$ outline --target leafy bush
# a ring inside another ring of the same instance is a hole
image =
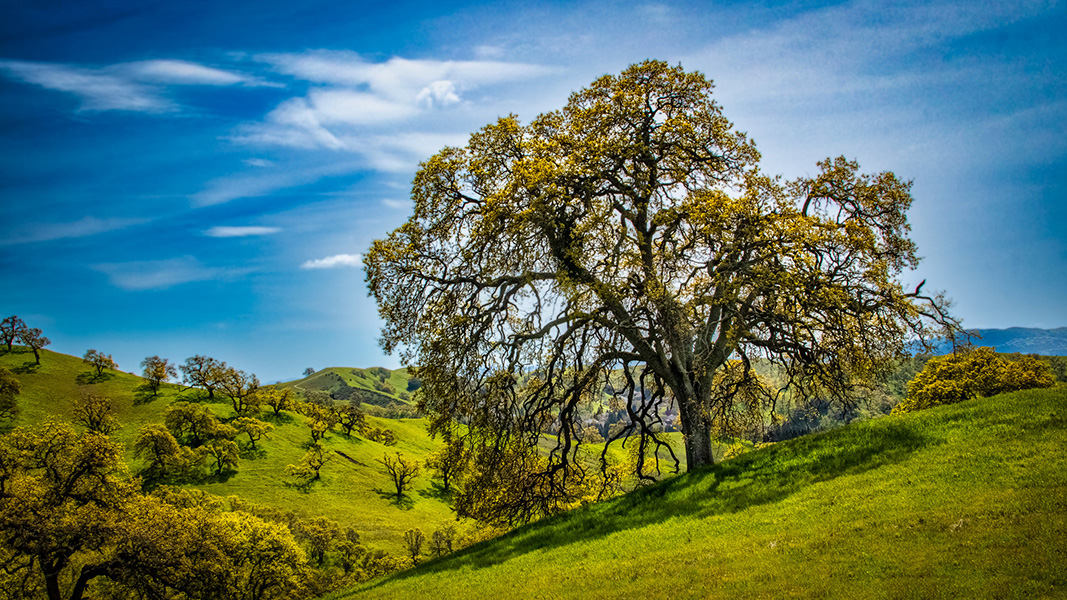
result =
[[[982,347],[941,357],[932,358],[908,385],[907,397],[893,409],[893,413],[898,414],[980,397],[986,397],[1017,390],[1052,387],[1056,381],[1048,363],[1033,356],[1023,356],[1017,360],[1009,360],[997,355],[992,348]]]

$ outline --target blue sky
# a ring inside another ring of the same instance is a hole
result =
[[[154,2],[125,0],[34,3],[4,1],[0,40],[0,314],[17,314],[51,338],[56,351],[79,355],[91,347],[113,355],[124,370],[137,371],[143,357],[158,354],[180,363],[193,354],[208,354],[270,381],[297,378],[305,367],[400,365],[377,348],[377,311],[366,293],[359,256],[370,243],[407,219],[409,184],[419,162],[500,116],[516,112],[523,121],[563,105],[570,92],[647,57],[701,71],[716,82],[716,96],[730,120],[757,140],[765,170],[791,177],[814,173],[816,160],[841,154],[858,160],[865,171],[891,170],[915,183],[911,224],[924,261],[907,279],[947,292],[967,327],[1067,327],[1067,40],[1064,2],[957,3],[803,2],[476,2]]]

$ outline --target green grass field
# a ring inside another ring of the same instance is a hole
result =
[[[330,598],[540,598],[1067,598],[1067,387],[1031,390],[904,415],[876,419],[757,450],[700,471],[670,479],[609,502],[593,505],[523,527],[506,535]]]
[[[248,501],[307,517],[324,516],[358,530],[365,544],[397,554],[403,554],[403,532],[417,526],[428,533],[455,518],[438,486],[425,469],[411,492],[401,503],[389,496],[391,483],[375,459],[398,451],[421,462],[440,444],[429,437],[422,419],[380,419],[368,416],[369,426],[392,429],[398,441],[394,447],[354,436],[349,438],[337,429],[326,437],[324,444],[333,458],[321,471],[322,478],[305,491],[293,485],[294,479],[285,473],[285,465],[298,463],[312,438],[304,416],[286,411],[283,421],[271,421],[275,429],[257,444],[263,454],[242,459],[236,473],[222,481],[207,481],[185,485],[220,496],[237,495]],[[20,412],[16,419],[3,425],[5,431],[17,426],[31,426],[51,417],[70,422],[72,400],[86,393],[112,398],[122,427],[112,436],[126,445],[126,461],[134,471],[142,465],[133,454],[133,443],[142,425],[162,422],[164,410],[172,401],[195,399],[199,392],[167,384],[157,398],[137,389],[145,383],[139,376],[109,370],[101,380],[93,380],[91,367],[79,358],[43,350],[40,367],[33,367],[33,352],[16,347],[12,353],[0,352],[0,366],[14,370],[24,389],[18,399]],[[207,405],[215,414],[225,418],[234,414],[227,400],[221,397]],[[403,370],[391,372],[391,380],[406,386],[407,378]],[[265,419],[272,411],[265,407],[262,415]],[[131,369],[137,365],[120,365]]]

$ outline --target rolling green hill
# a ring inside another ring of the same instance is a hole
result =
[[[432,597],[436,599],[478,597],[581,598],[950,598],[1067,598],[1067,387],[1030,390],[903,415],[876,419],[770,446],[694,473],[675,477],[617,499],[537,522],[498,538],[329,598],[342,599]]]
[[[398,554],[403,552],[403,532],[415,526],[429,532],[455,517],[426,470],[402,504],[389,497],[390,481],[375,460],[398,451],[421,462],[440,444],[427,436],[424,420],[367,418],[369,426],[391,429],[398,439],[394,447],[356,436],[350,438],[335,429],[323,441],[332,459],[321,471],[322,479],[303,492],[285,472],[286,465],[298,463],[312,438],[304,416],[287,411],[282,419],[270,421],[275,429],[256,445],[263,451],[260,456],[246,455],[233,475],[184,485],[220,496],[237,495],[248,501],[306,517],[325,516],[360,532],[364,544]],[[43,350],[40,367],[33,366],[33,353],[17,348],[11,353],[0,353],[0,365],[16,372],[22,386],[17,419],[2,424],[4,431],[17,426],[31,426],[51,417],[70,422],[73,399],[87,393],[112,398],[122,427],[112,436],[126,445],[126,461],[134,472],[143,465],[133,453],[133,443],[143,425],[163,422],[164,409],[177,400],[203,401],[198,390],[186,390],[176,385],[166,384],[158,397],[152,398],[141,387],[145,381],[130,373],[108,371],[98,380],[94,379],[91,367],[79,358]],[[220,417],[232,416],[233,411],[226,398],[204,404]],[[387,372],[389,381],[407,386],[406,371]],[[271,410],[264,408],[262,418],[266,419]],[[359,369],[334,369],[356,373]]]
[[[347,401],[357,392],[363,403],[382,407],[394,405],[406,406],[411,405],[410,395],[411,379],[406,368],[394,370],[377,367],[365,369],[342,367],[330,367],[316,372],[302,379],[290,382],[279,383],[276,387],[290,388],[302,395],[314,390],[328,393],[336,400]]]

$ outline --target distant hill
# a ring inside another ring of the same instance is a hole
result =
[[[621,497],[548,518],[453,554],[349,591],[330,594],[330,599],[415,598],[431,594],[434,600],[514,597],[563,598],[1065,598],[1067,589],[1067,386],[1046,390],[1031,390],[872,420],[762,448],[690,474],[678,476]]]
[[[1045,329],[1013,327],[1006,329],[982,329],[974,330],[981,336],[981,340],[975,340],[975,345],[995,347],[997,352],[1008,353],[1038,354],[1052,356],[1058,356],[1067,355],[1067,327],[1052,329]]]

